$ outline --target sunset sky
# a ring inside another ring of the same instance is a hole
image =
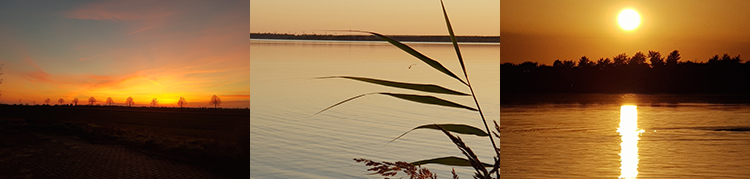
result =
[[[325,30],[362,30],[373,31],[388,35],[446,35],[447,33],[439,0],[361,0],[357,1],[345,0],[321,0],[309,1],[287,0],[251,0],[250,5],[250,32],[257,32],[309,34],[327,34],[338,33]],[[497,36],[500,31],[500,2],[496,0],[445,0],[444,2],[456,34],[461,35],[474,35]]]
[[[40,104],[48,97],[55,105],[60,97],[68,104],[74,98],[79,98],[80,103],[86,103],[88,98],[95,97],[102,105],[107,97],[112,97],[115,103],[122,104],[129,95],[135,99],[136,106],[147,105],[152,98],[157,98],[161,106],[174,106],[179,97],[185,97],[190,107],[207,106],[212,94],[222,97],[224,107],[249,107],[249,80],[248,1],[205,1],[199,0],[155,1],[139,0],[69,1],[37,0],[30,1],[0,1],[0,64],[4,64],[2,77],[0,103]]]
[[[750,1],[740,0],[701,1],[694,0],[624,1],[575,0],[501,0],[501,62],[520,63],[526,61],[538,62],[550,65],[557,59],[564,60],[578,60],[584,55],[595,61],[601,58],[611,58],[617,54],[626,53],[629,57],[639,51],[646,53],[650,50],[660,51],[663,56],[674,50],[679,50],[682,57],[681,61],[707,61],[710,57],[727,53],[732,56],[740,55],[746,58],[750,57],[750,10]],[[618,12],[626,8],[633,8],[641,14],[641,26],[636,30],[629,32],[621,30],[617,23]]]

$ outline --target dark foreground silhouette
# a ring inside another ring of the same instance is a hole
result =
[[[116,177],[157,178],[249,178],[249,109],[154,108],[95,106],[41,106],[0,105],[0,172],[0,178],[30,177],[35,178],[109,178]]]
[[[593,61],[584,56],[578,62],[557,60],[552,66],[543,65],[533,62],[527,62],[520,64],[505,63],[501,65],[501,94],[548,94],[561,93],[565,94],[576,93],[629,93],[652,94],[662,93],[677,94],[745,94],[750,93],[750,62],[743,63],[739,56],[731,57],[726,54],[721,58],[717,55],[702,63],[688,61],[680,62],[680,56],[678,51],[674,51],[666,57],[666,62],[659,52],[650,51],[648,55],[638,52],[632,57],[622,54],[615,56],[612,60],[603,58],[597,61]]]

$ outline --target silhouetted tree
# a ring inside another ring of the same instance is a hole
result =
[[[110,106],[114,103],[112,98],[110,97],[109,96],[106,100],[106,103]]]
[[[158,103],[157,98],[154,98],[152,99],[150,105],[151,103],[152,107],[156,107],[154,106],[158,105]]]
[[[181,108],[185,105],[187,104],[187,102],[185,98],[181,97],[180,98],[177,103]]]
[[[680,56],[679,52],[676,50],[675,50],[669,54],[666,61],[666,65],[669,66],[677,65],[681,57]]]
[[[580,58],[578,63],[578,67],[583,68],[587,68],[594,67],[595,65],[595,63],[591,61],[585,56],[584,56]]]
[[[74,106],[77,106],[78,101],[79,102],[78,98],[74,98],[71,102],[72,102]]]
[[[46,99],[45,99],[44,103],[47,105],[49,105],[50,101],[50,99],[48,98]]]
[[[96,102],[97,102],[95,98],[94,97],[90,97],[88,100],[89,104],[92,105]]]
[[[215,105],[215,107],[216,109],[218,105],[219,107],[221,103],[221,101],[220,97],[219,97],[215,95],[213,95],[211,99],[209,104],[214,105]]]
[[[596,66],[599,68],[606,68],[612,66],[613,63],[612,62],[609,58],[600,58],[597,62]]]
[[[132,97],[128,97],[126,100],[125,104],[129,106],[127,107],[131,107],[134,103],[133,99]]]
[[[61,106],[64,102],[64,99],[63,98],[59,98],[58,101],[60,104]]]
[[[661,56],[660,52],[656,51],[649,51],[648,53],[648,57],[652,67],[657,68],[661,67],[665,65],[664,59]]]
[[[628,64],[627,63],[628,57],[625,52],[621,54],[617,55],[613,57],[613,65],[616,66],[620,66]]]
[[[637,65],[641,65],[645,64],[646,58],[646,57],[643,53],[639,51],[640,52],[635,53],[635,55],[629,59],[628,65],[633,65],[633,66]]]

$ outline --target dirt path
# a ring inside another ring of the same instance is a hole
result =
[[[55,136],[36,133],[7,130],[1,133],[6,136],[2,137],[4,141],[0,141],[0,178],[221,178],[200,168],[175,162],[157,159],[118,145],[105,145],[89,143],[74,136]]]

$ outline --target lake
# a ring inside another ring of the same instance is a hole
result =
[[[736,99],[747,99],[747,96],[720,95],[655,95],[613,94],[611,95],[560,95],[526,96],[530,100],[520,100],[526,97],[513,96],[514,101],[503,101],[501,108],[501,178],[668,178],[748,178],[750,170],[746,170],[750,160],[750,105]]]
[[[316,77],[335,76],[357,76],[412,83],[435,84],[451,89],[468,93],[469,89],[458,81],[439,72],[412,56],[385,42],[251,40],[250,53],[251,77],[250,118],[251,178],[382,178],[369,174],[363,164],[354,162],[352,158],[365,158],[377,161],[404,161],[409,162],[447,156],[463,156],[456,147],[441,131],[425,129],[416,130],[389,144],[390,140],[417,126],[436,123],[459,123],[484,128],[480,116],[475,112],[464,109],[421,104],[382,95],[370,95],[348,102],[317,115],[315,113],[327,107],[357,95],[374,92],[388,92],[424,95],[433,94],[381,86],[347,79],[315,79]],[[472,84],[488,122],[500,119],[500,44],[465,43],[460,46]],[[415,49],[441,63],[459,76],[464,77],[451,43],[406,43]],[[462,139],[477,153],[483,162],[491,163],[493,154],[489,139],[481,137],[461,135]],[[438,94],[434,96],[469,106],[475,106],[471,97]],[[449,178],[451,167],[429,164],[425,166],[442,178]],[[463,178],[470,178],[474,169],[456,166],[455,171]]]

